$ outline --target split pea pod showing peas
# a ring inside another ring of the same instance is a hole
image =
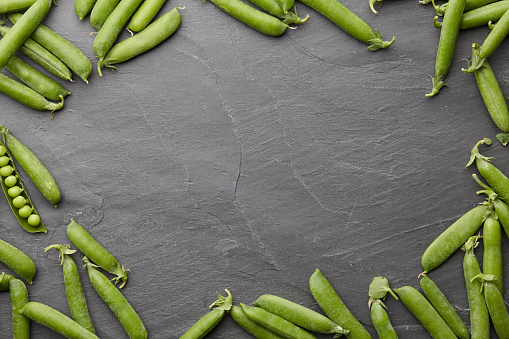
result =
[[[347,334],[349,329],[344,329],[325,316],[313,310],[289,300],[274,295],[264,294],[259,297],[254,303],[254,305],[283,318],[302,328],[315,332],[320,333]]]
[[[97,265],[95,265],[86,257],[83,258],[88,272],[88,276],[92,285],[98,294],[100,296],[116,317],[122,326],[124,330],[130,339],[143,339],[147,338],[147,331],[142,321],[137,313],[117,287],[103,274],[97,269]]]
[[[12,245],[0,239],[0,261],[3,263],[17,275],[22,278],[30,284],[33,284],[33,279],[36,273],[36,268],[35,264],[30,257],[20,250]]]
[[[178,28],[181,22],[181,16],[176,7],[166,13],[135,35],[125,39],[112,47],[106,55],[103,60],[98,61],[97,67],[99,73],[102,77],[101,67],[106,66],[106,67],[115,68],[112,65],[124,62],[149,50],[155,47],[170,37]]]
[[[472,208],[458,219],[437,237],[428,247],[425,251],[421,259],[421,264],[425,274],[441,265],[444,262],[455,252],[472,236],[480,229],[484,221],[491,212],[489,207],[483,205]]]
[[[30,339],[30,319],[19,312],[29,300],[28,293],[26,286],[21,280],[15,278],[9,279],[9,289],[11,308],[12,329],[13,339]]]
[[[422,275],[420,282],[420,285],[422,290],[429,301],[459,339],[467,339],[470,337],[469,332],[465,324],[442,292],[434,282],[426,275]]]
[[[242,309],[241,307],[237,306],[232,306],[229,312],[230,315],[235,321],[238,324],[251,334],[258,339],[281,339],[284,338],[277,334],[258,324],[249,318]]]
[[[0,144],[0,175],[5,178],[1,181],[1,186],[11,209],[21,226],[27,231],[31,233],[46,232],[46,229],[40,219],[40,218],[25,189],[23,183],[18,174],[12,158],[7,149],[1,141]]]
[[[285,338],[300,339],[317,339],[314,335],[304,329],[281,317],[263,309],[258,307],[245,305],[241,303],[240,305],[245,313],[251,320],[277,334]]]
[[[45,304],[37,302],[28,302],[19,312],[32,320],[70,339],[78,338],[83,339],[99,339],[96,335],[90,332],[73,320],[57,310]]]
[[[450,0],[448,3],[447,11],[445,12],[436,56],[434,77],[432,77],[432,91],[425,96],[430,97],[438,94],[441,88],[445,85],[444,80],[450,69],[454,54],[457,39],[459,32],[465,5],[465,0]]]
[[[217,293],[218,299],[214,303],[210,305],[211,311],[206,314],[202,317],[189,328],[179,339],[199,339],[203,338],[215,328],[229,311],[231,310],[232,306],[232,295],[226,288],[227,296],[225,297]]]
[[[279,36],[283,34],[289,26],[273,16],[260,11],[239,0],[210,0],[213,3],[223,11],[252,28],[260,32],[269,36]],[[205,3],[205,0],[201,1]]]
[[[345,329],[349,329],[349,333],[345,335],[349,339],[368,339],[372,337],[369,333],[350,311],[341,299],[331,284],[322,274],[319,269],[316,269],[309,280],[310,291],[320,307],[331,320]]]
[[[369,45],[368,49],[372,51],[389,47],[395,40],[394,36],[391,41],[384,41],[381,35],[378,31],[374,31],[367,23],[356,14],[336,0],[298,0],[302,3],[315,10],[330,20],[351,36]]]
[[[483,256],[483,274],[492,275],[496,278],[491,282],[496,286],[497,286],[501,293],[503,293],[503,265],[502,242],[502,235],[501,226],[498,220],[490,216],[485,221],[483,227],[483,245],[484,249]]]
[[[80,225],[73,220],[72,219],[67,228],[67,235],[74,245],[89,259],[98,266],[110,273],[115,275],[114,279],[115,283],[122,281],[121,288],[125,285],[128,279],[127,272],[123,266],[121,266],[117,259],[92,237],[92,235]]]
[[[51,174],[35,154],[26,146],[15,138],[8,129],[0,125],[0,133],[2,136],[7,147],[16,161],[23,169],[46,199],[56,207],[61,198],[61,193],[55,180]]]
[[[84,81],[87,82],[87,79],[92,70],[92,66],[90,61],[86,55],[70,42],[63,37],[44,25],[41,24],[35,27],[37,27],[30,36],[34,40],[43,46],[56,56]],[[20,20],[22,15],[17,13],[8,14],[9,19],[14,25]]]
[[[64,284],[68,303],[72,318],[75,321],[89,331],[95,334],[95,328],[90,316],[78,269],[74,261],[70,255],[77,251],[71,250],[69,245],[56,244],[45,248],[46,252],[52,248],[58,250],[60,263],[62,265],[64,280]]]
[[[15,12],[27,9],[28,8],[33,4],[34,4],[36,0],[0,0],[0,13],[6,13]]]
[[[438,339],[453,339],[458,338],[443,319],[426,298],[421,293],[411,286],[404,286],[394,290],[407,309],[409,310],[424,327],[433,338]]]
[[[154,19],[161,9],[166,2],[166,0],[145,0],[138,9],[132,17],[127,27],[130,31],[137,32],[141,31]]]

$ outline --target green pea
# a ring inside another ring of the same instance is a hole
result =
[[[4,177],[6,177],[10,175],[14,172],[14,168],[12,166],[8,165],[6,166],[2,166],[4,167],[0,168],[0,175]]]
[[[258,324],[249,318],[242,309],[241,307],[237,306],[232,306],[229,313],[234,320],[238,324],[251,334],[256,338],[261,339],[280,339],[284,338],[277,334]]]
[[[31,285],[34,277],[36,273],[36,267],[33,261],[23,252],[17,248],[10,244],[0,239],[0,261],[4,263],[8,267],[16,274],[27,281]]]
[[[28,220],[27,221],[30,226],[39,226],[40,224],[40,216],[36,214],[31,214],[28,218]]]
[[[23,196],[16,196],[18,197],[14,198],[12,202],[14,207],[19,208],[20,208],[26,205],[27,201]]]
[[[21,207],[18,212],[19,216],[23,218],[29,218],[31,216],[33,209],[33,208],[28,205],[24,205],[26,206]]]
[[[15,198],[20,195],[23,191],[19,186],[13,186],[8,189],[8,194],[11,198]]]
[[[7,187],[11,188],[15,186],[18,182],[18,181],[17,177],[13,175],[10,175],[4,179],[4,183]]]
[[[96,335],[87,330],[76,322],[57,310],[47,305],[36,302],[29,302],[19,311],[24,315],[30,319],[38,323],[51,329],[67,338],[95,339],[99,339]]]
[[[370,304],[370,316],[373,324],[378,335],[379,339],[397,339],[398,336],[391,323],[388,315],[384,308],[383,304],[379,299]]]
[[[0,159],[0,168],[8,165],[10,161],[10,158],[7,156],[1,156]]]
[[[30,339],[30,319],[19,312],[25,305],[29,300],[28,292],[25,283],[18,279],[13,278],[9,280],[9,288],[11,307],[11,315],[13,339]]]

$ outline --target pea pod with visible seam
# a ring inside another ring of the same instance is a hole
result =
[[[284,339],[277,334],[258,324],[249,318],[242,309],[241,307],[237,306],[232,306],[229,312],[230,315],[235,321],[238,324],[256,338],[259,339]]]
[[[18,279],[13,278],[9,280],[9,289],[11,308],[12,329],[13,339],[30,339],[30,319],[19,312],[29,300],[28,293],[25,283]]]
[[[36,273],[36,268],[35,264],[29,256],[16,247],[0,239],[0,261],[3,263],[17,275],[22,278],[30,284],[33,284],[33,279]]]

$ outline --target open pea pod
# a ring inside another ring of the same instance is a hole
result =
[[[30,225],[27,218],[20,216],[19,212],[19,208],[15,207],[13,203],[14,198],[11,197],[8,193],[9,188],[5,183],[4,177],[1,177],[1,183],[2,189],[11,208],[16,218],[22,227],[27,231],[31,233],[43,232],[46,233],[47,231],[41,220],[37,226]],[[16,177],[17,181],[15,185],[21,188],[21,192],[19,195],[24,197],[26,200],[26,204],[32,208],[31,215],[38,215],[38,214],[31,200],[26,191],[22,181],[15,167],[12,157],[7,149],[4,144],[0,140],[0,146],[5,148],[6,150],[5,156],[8,156],[10,159],[9,164],[14,170],[12,174]]]

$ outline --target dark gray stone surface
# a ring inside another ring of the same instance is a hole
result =
[[[259,294],[273,293],[318,310],[307,285],[310,275],[319,267],[351,310],[375,337],[367,306],[369,285],[374,276],[387,276],[393,288],[406,285],[418,287],[421,255],[437,235],[468,210],[484,200],[475,194],[479,187],[471,178],[474,168],[465,168],[472,146],[483,137],[495,138],[498,131],[489,118],[472,76],[462,73],[474,42],[481,44],[488,32],[487,27],[461,32],[447,84],[438,96],[428,99],[440,31],[433,27],[434,8],[414,1],[385,0],[377,16],[370,11],[367,1],[343,0],[344,4],[381,32],[385,39],[397,36],[394,46],[374,53],[314,11],[297,2],[299,15],[310,15],[309,21],[277,38],[264,36],[225,14],[210,2],[170,0],[164,9],[182,5],[182,25],[172,38],[152,51],[123,64],[114,73],[106,69],[100,78],[95,67],[87,85],[78,79],[65,85],[73,92],[52,120],[48,114],[31,110],[5,96],[1,97],[2,124],[39,156],[56,178],[63,196],[57,210],[46,202],[29,180],[25,184],[48,229],[48,234],[29,234],[18,225],[6,202],[0,204],[0,238],[20,248],[34,260],[38,269],[34,284],[29,286],[30,300],[43,302],[69,315],[57,253],[43,250],[54,243],[69,243],[65,229],[72,218],[85,227],[132,272],[123,293],[143,319],[152,338],[178,338],[207,311],[217,291],[231,290],[235,304],[253,302]],[[73,42],[95,63],[92,29],[87,17],[79,22],[71,1],[60,1],[43,22]],[[468,324],[468,308],[462,270],[462,252],[457,253],[430,275]],[[92,289],[84,270],[80,273],[99,336],[103,338],[127,338],[111,312]],[[402,338],[428,338],[427,334],[401,303],[388,296],[386,304],[393,324]],[[509,76],[504,57],[509,50],[505,43],[490,60],[504,92],[509,93]],[[250,337],[227,316],[208,338],[246,338]],[[508,151],[496,141],[482,152],[493,157],[499,168],[508,172]],[[0,296],[0,331],[6,338],[11,326],[7,292]],[[54,332],[34,323],[33,338],[55,338]]]

